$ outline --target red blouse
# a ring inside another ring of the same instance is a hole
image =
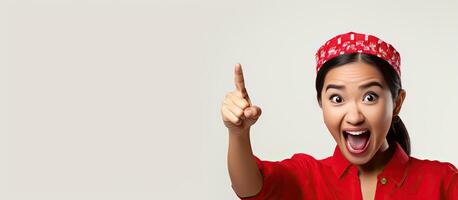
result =
[[[263,176],[263,185],[261,191],[255,196],[243,198],[239,196],[240,199],[252,200],[257,199],[318,199],[322,200],[337,199],[353,199],[362,200],[362,196],[357,167],[345,159],[337,146],[333,155],[322,160],[318,160],[306,154],[300,153],[294,154],[291,158],[276,162],[268,161],[262,161],[254,155],[256,162]],[[444,162],[425,160],[421,160],[408,156],[398,144],[396,144],[396,150],[391,159],[377,178],[377,182],[375,200],[388,199],[426,199],[430,200],[439,199],[453,199],[458,200],[458,172],[454,165]]]

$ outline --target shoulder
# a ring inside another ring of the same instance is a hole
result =
[[[317,161],[313,156],[303,153],[296,153],[291,156],[287,158],[285,158],[281,160],[275,161],[265,160],[261,160],[255,156],[257,164],[262,168],[269,168],[298,169],[309,168],[312,166],[316,166]]]
[[[291,158],[292,160],[301,161],[317,161],[314,157],[308,154],[302,153],[295,153]]]
[[[281,159],[283,160],[276,161],[262,160],[263,162],[267,162],[284,163],[292,163],[309,162],[314,162],[318,161],[312,156],[304,153],[296,153],[291,156],[287,158]]]
[[[317,162],[317,160],[312,156],[308,154],[302,153],[296,153],[291,156],[290,157],[276,162],[283,164],[301,165],[307,164],[308,166],[309,164]]]
[[[457,168],[452,164],[448,162],[442,162],[437,160],[419,159],[414,157],[410,157],[409,161],[412,168],[423,173],[429,174],[444,175],[456,175],[458,172]]]
[[[443,162],[435,160],[420,159],[412,157],[411,156],[409,160],[410,164],[410,174],[416,177],[415,179],[429,180],[427,182],[436,182],[441,184],[445,188],[455,188],[453,192],[456,192],[457,184],[458,169],[452,164],[448,162]]]

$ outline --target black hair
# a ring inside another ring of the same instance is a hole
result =
[[[353,53],[351,54],[343,54],[333,58],[323,64],[318,73],[315,84],[317,93],[317,99],[321,104],[321,92],[323,88],[324,84],[324,80],[327,73],[333,68],[357,61],[361,61],[376,67],[382,74],[386,83],[388,84],[393,100],[397,99],[402,87],[400,78],[397,73],[389,63],[383,59],[377,56],[369,54],[361,53]],[[411,151],[410,146],[410,140],[408,132],[404,124],[399,116],[394,116],[391,123],[391,127],[389,130],[387,137],[388,142],[398,142],[405,152],[410,155]]]

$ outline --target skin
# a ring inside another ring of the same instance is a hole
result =
[[[392,118],[398,114],[405,98],[405,91],[401,90],[398,98],[393,100],[390,90],[381,73],[377,68],[373,66],[359,61],[332,68],[327,74],[324,81],[324,86],[321,94],[322,98],[319,103],[322,109],[324,121],[329,131],[336,142],[341,152],[348,161],[358,166],[363,199],[374,199],[377,180],[377,175],[381,172],[393,153],[394,147],[391,149],[386,137],[391,125]],[[371,133],[367,150],[361,154],[354,154],[348,151],[344,137],[343,130],[349,128],[367,128]],[[364,88],[359,87],[370,82],[378,82],[382,87],[374,85]],[[338,85],[343,87],[325,89],[330,85]]]
[[[235,191],[238,196],[243,197],[253,196],[261,190],[262,184],[262,176],[254,159],[250,141],[250,127],[257,121],[261,114],[261,108],[252,104],[246,88],[242,69],[240,64],[236,64],[234,70],[234,74],[235,90],[228,92],[223,101],[221,108],[221,113],[224,124],[227,128],[229,133],[229,140],[227,160],[228,168],[233,190]]]

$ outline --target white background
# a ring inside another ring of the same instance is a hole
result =
[[[252,143],[255,154],[266,160],[282,160],[300,152],[308,153],[318,159],[331,155],[335,144],[323,122],[321,111],[316,102],[314,83],[315,75],[314,53],[321,44],[335,35],[351,31],[373,34],[394,45],[401,54],[402,82],[408,94],[400,115],[410,132],[413,156],[423,159],[446,161],[458,165],[458,135],[457,126],[458,100],[458,5],[457,1],[337,1],[199,1],[97,0],[75,1],[68,0],[31,1],[2,1],[0,5],[0,199],[70,199],[237,199],[230,186],[226,162],[228,138],[227,131],[221,120],[220,105],[226,93],[235,89],[233,78],[234,63],[240,62],[244,69],[247,89],[254,104],[264,109],[261,118],[252,128]]]

